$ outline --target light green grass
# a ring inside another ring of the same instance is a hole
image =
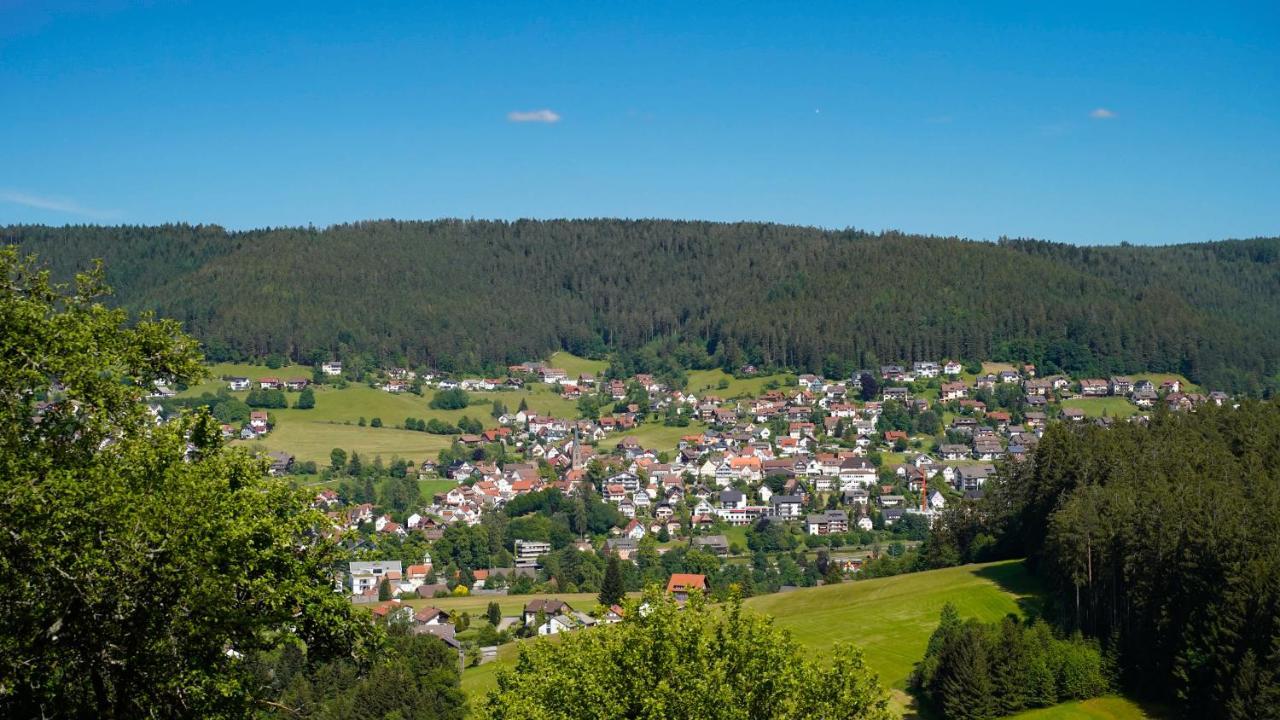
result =
[[[695,422],[685,427],[671,426],[666,426],[659,422],[645,423],[634,429],[606,437],[600,444],[601,449],[612,449],[625,437],[635,437],[645,449],[652,449],[658,451],[675,451],[681,438],[687,435],[700,435],[706,428],[705,424]]]
[[[521,614],[525,605],[534,599],[556,599],[566,602],[577,611],[589,612],[597,605],[597,593],[560,593],[555,594],[503,595],[476,595],[457,597],[406,600],[405,602],[416,607],[437,607],[455,614],[468,611],[473,617],[481,615],[485,612],[490,602],[498,602],[504,616],[513,616]]]
[[[1065,703],[1048,708],[1027,711],[1010,717],[1014,720],[1146,720],[1157,717],[1147,711],[1131,700],[1116,696],[1106,696],[1083,701]]]
[[[783,374],[765,375],[740,379],[720,369],[690,371],[687,375],[686,390],[699,396],[708,394],[727,399],[739,397],[757,397],[765,392],[764,386],[773,381],[784,387],[788,376]],[[718,386],[722,380],[729,384],[723,390]]]
[[[258,443],[271,451],[286,451],[303,461],[327,462],[332,448],[338,447],[370,457],[381,454],[387,459],[394,455],[419,461],[434,456],[453,441],[451,437],[395,429],[408,418],[437,419],[455,426],[464,415],[477,420],[487,427],[497,426],[491,415],[494,401],[502,403],[513,413],[524,400],[530,409],[541,414],[571,419],[577,417],[576,402],[563,398],[546,385],[534,385],[518,391],[471,392],[472,406],[457,410],[439,410],[428,407],[434,391],[429,389],[421,396],[410,393],[393,394],[364,384],[353,383],[342,389],[332,386],[314,387],[316,406],[308,411],[289,408],[270,411],[276,422],[274,430]],[[310,375],[303,365],[271,372],[263,366],[220,364],[210,368],[216,377],[225,374],[249,376],[252,370],[259,377],[274,375],[283,378]],[[226,387],[220,380],[189,389],[185,394],[194,396]],[[382,420],[383,428],[358,427],[359,418]],[[298,393],[285,393],[289,403],[297,402]],[[232,393],[243,400],[248,392]]]
[[[571,379],[576,380],[580,374],[597,375],[602,374],[608,366],[608,361],[583,358],[564,351],[559,351],[551,355],[547,360],[548,365],[553,368],[557,368],[565,370]]]
[[[419,480],[419,487],[422,498],[424,502],[429,502],[434,494],[447,492],[458,485],[455,480],[443,479],[427,479]]]
[[[796,640],[808,647],[822,652],[838,642],[849,642],[863,648],[869,666],[878,673],[886,686],[903,690],[914,663],[923,656],[927,640],[937,624],[942,605],[952,601],[962,617],[994,622],[1008,613],[1021,613],[1019,601],[1030,602],[1036,585],[1019,560],[1000,563],[966,566],[755,597],[748,600],[746,606],[774,618],[774,624],[790,631]]]
[[[735,542],[742,548],[744,553],[749,553],[747,538],[747,527],[743,526],[732,526],[725,529],[723,533],[731,547]]]
[[[236,363],[218,363],[208,367],[208,380],[190,387],[178,396],[183,397],[195,397],[205,392],[215,392],[219,389],[227,388],[227,383],[220,378],[227,376],[248,377],[252,382],[264,377],[275,377],[282,380],[299,377],[308,379],[312,378],[312,367],[304,365],[289,365],[276,369],[272,369],[260,364]]]
[[[338,448],[359,453],[366,462],[379,455],[388,462],[394,455],[417,462],[434,457],[451,443],[451,437],[389,428],[375,428],[319,422],[305,422],[291,421],[280,423],[266,436],[249,444],[264,447],[269,451],[283,451],[293,454],[298,461],[313,461],[325,466],[329,461],[331,449]]]
[[[962,617],[993,621],[1010,613],[1021,614],[1034,605],[1039,587],[1019,560],[966,566],[754,597],[745,602],[750,609],[774,617],[774,624],[790,631],[797,642],[820,653],[838,642],[850,642],[863,648],[867,663],[893,691],[896,706],[909,709],[910,697],[903,692],[913,664],[922,657],[929,636],[936,626],[944,603],[954,602]],[[1018,720],[1144,720],[1151,717],[1132,701],[1112,696],[1065,704],[1017,715]],[[488,691],[496,688],[497,671],[513,666],[518,656],[518,642],[501,646],[495,661],[463,671],[462,686],[475,704]],[[481,614],[491,597],[414,601]],[[514,615],[532,595],[498,599],[505,615]],[[557,595],[578,609],[588,609],[594,602],[594,595]],[[573,600],[583,596],[583,608]]]
[[[1201,392],[1202,388],[1196,384],[1192,383],[1184,376],[1180,374],[1160,373],[1137,373],[1130,376],[1135,382],[1142,379],[1148,380],[1154,384],[1158,391],[1162,382],[1175,379],[1181,382],[1181,392],[1185,393],[1196,392]]]
[[[1068,399],[1061,402],[1063,408],[1075,408],[1083,410],[1088,418],[1100,417],[1104,415],[1115,418],[1125,418],[1135,414],[1140,410],[1125,397],[1089,397],[1087,398]]]

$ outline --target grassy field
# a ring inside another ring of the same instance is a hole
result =
[[[419,480],[419,488],[423,499],[428,501],[437,493],[447,492],[458,485],[456,481],[448,479]]]
[[[1011,720],[1146,720],[1157,717],[1149,713],[1137,704],[1125,698],[1116,696],[1108,696],[1084,701],[1066,703],[1051,707],[1023,712],[1011,717]]]
[[[821,652],[839,642],[851,642],[863,648],[868,664],[892,690],[900,707],[911,700],[903,691],[913,664],[922,656],[942,606],[949,601],[956,605],[962,617],[993,621],[1009,613],[1024,614],[1035,606],[1038,584],[1027,574],[1021,561],[981,564],[755,597],[745,603],[750,609],[773,617],[776,625],[788,630],[803,645]],[[1121,697],[1104,697],[1019,714],[1017,720],[1142,720],[1152,717],[1135,704]],[[496,687],[496,672],[513,665],[518,655],[518,642],[502,646],[495,661],[465,670],[462,681],[464,689],[473,699]],[[478,597],[412,601],[416,603],[480,614],[492,598]],[[515,615],[532,596],[516,596],[499,599],[504,615]],[[595,601],[591,594],[556,595],[578,609],[588,609]]]
[[[607,437],[599,444],[602,450],[613,449],[624,437],[635,437],[644,448],[662,451],[675,451],[679,441],[684,435],[699,435],[707,428],[704,424],[695,422],[685,427],[666,426],[658,422],[649,422],[641,425],[635,429]]]
[[[571,379],[576,380],[580,374],[599,375],[609,366],[607,361],[582,358],[567,352],[559,351],[551,355],[547,360],[548,366],[565,370]]]
[[[404,602],[415,607],[437,607],[452,613],[469,612],[472,616],[483,615],[490,602],[498,601],[504,616],[513,616],[521,614],[526,603],[536,599],[557,599],[565,602],[578,611],[589,612],[597,605],[597,593],[562,593],[547,595],[476,595],[472,596],[408,600]]]
[[[298,461],[314,461],[323,466],[328,464],[331,450],[337,448],[358,452],[366,462],[381,454],[385,462],[396,456],[417,462],[434,457],[451,443],[449,437],[389,428],[375,428],[319,422],[292,421],[278,422],[272,433],[248,444],[255,447],[260,446],[269,451],[283,451],[293,454]]]
[[[1129,376],[1135,381],[1142,380],[1148,380],[1154,384],[1158,390],[1164,381],[1176,379],[1181,382],[1181,391],[1185,393],[1194,392],[1202,392],[1202,388],[1196,384],[1192,383],[1184,376],[1180,374],[1160,373],[1138,373]]]
[[[562,398],[547,385],[535,384],[521,390],[471,393],[473,405],[462,410],[435,410],[428,406],[434,391],[428,390],[422,397],[410,393],[394,394],[354,382],[342,390],[332,386],[315,387],[316,407],[309,410],[285,409],[271,410],[277,425],[270,434],[256,443],[271,451],[288,451],[301,461],[327,462],[331,448],[338,447],[370,456],[383,455],[388,461],[393,454],[418,461],[433,456],[452,442],[450,437],[395,429],[408,418],[435,419],[455,425],[465,415],[492,426],[492,402],[500,402],[513,412],[524,400],[530,409],[542,414],[568,418],[577,417],[576,402]],[[188,389],[182,395],[195,396],[227,387],[218,377],[229,375],[256,378],[272,376],[283,378],[310,377],[310,367],[293,366],[272,370],[260,365],[222,363],[209,367],[213,380]],[[361,417],[368,421],[379,417],[385,427],[379,428],[357,426]],[[289,402],[296,401],[297,393],[286,393]],[[248,392],[233,393],[243,399]]]
[[[1099,417],[1104,415],[1115,418],[1124,418],[1137,414],[1140,410],[1125,397],[1090,397],[1064,400],[1061,404],[1063,408],[1077,408],[1083,410],[1088,417]]]
[[[904,689],[913,664],[922,657],[929,636],[937,625],[939,612],[946,602],[955,603],[962,617],[991,621],[1010,613],[1020,613],[1038,588],[1019,561],[980,565],[973,565],[755,597],[745,603],[752,609],[773,617],[775,625],[789,630],[800,643],[820,651],[838,642],[851,642],[861,647],[871,668],[878,672],[887,686]]]
[[[686,389],[698,395],[709,394],[727,399],[737,397],[753,397],[763,394],[765,385],[775,382],[784,387],[789,376],[782,374],[767,375],[741,379],[736,378],[720,369],[689,371]],[[718,386],[723,380],[729,384],[723,390]]]
[[[273,370],[262,364],[234,363],[219,363],[208,367],[209,377],[205,382],[190,387],[178,396],[198,396],[204,392],[215,392],[219,389],[226,387],[226,383],[220,379],[224,376],[234,376],[245,377],[255,381],[264,377],[275,377],[282,380],[298,377],[310,379],[312,375],[312,367],[303,365],[289,365]]]

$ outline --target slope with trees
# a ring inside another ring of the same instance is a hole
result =
[[[364,222],[322,229],[286,228],[229,233],[213,226],[5,228],[0,241],[44,254],[61,275],[101,256],[125,306],[180,319],[216,359],[286,355],[299,360],[340,355],[426,363],[446,371],[492,369],[562,349],[595,358],[609,351],[636,351],[655,340],[677,336],[690,343],[691,361],[703,356],[732,371],[744,363],[802,371],[871,366],[883,361],[952,357],[1032,361],[1045,368],[1092,374],[1146,370],[1182,373],[1203,385],[1236,391],[1274,390],[1280,357],[1280,299],[1280,238],[1161,247],[1082,247],[1022,240],[988,243],[946,238],[748,223],[590,220],[493,222]]]

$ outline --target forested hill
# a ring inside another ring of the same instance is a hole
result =
[[[704,341],[717,362],[730,366],[743,362],[805,370],[913,359],[964,358],[1025,359],[1070,370],[1102,373],[1143,370],[1181,372],[1213,388],[1259,391],[1280,369],[1280,238],[1161,247],[1079,247],[1035,241],[976,242],[957,239],[749,223],[585,220],[497,222],[365,222],[322,229],[286,228],[229,233],[215,226],[99,227],[8,227],[0,231],[3,242],[37,253],[63,278],[101,257],[121,304],[181,319],[216,358],[281,352],[297,358],[351,351],[446,369],[475,369],[539,357],[558,347],[585,354],[631,349],[671,336]]]

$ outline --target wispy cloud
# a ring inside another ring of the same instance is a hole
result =
[[[7,190],[0,190],[0,202],[6,202],[32,208],[99,219],[109,218],[115,215],[115,211],[105,211],[88,208],[66,198],[57,197],[39,196],[17,191]]]
[[[545,123],[550,124],[559,122],[561,118],[559,114],[549,109],[542,109],[531,111],[515,111],[508,113],[507,117],[508,121],[516,123]]]
[[[1096,119],[1105,120],[1115,118],[1115,113],[1111,110],[1104,107],[1100,107],[1090,111],[1090,117]]]

